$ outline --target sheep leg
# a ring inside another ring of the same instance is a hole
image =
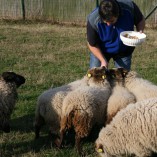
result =
[[[78,152],[79,156],[84,157],[85,156],[85,152],[83,152],[81,142],[81,137],[77,135],[75,137],[75,143],[77,151]]]
[[[60,134],[60,138],[58,142],[58,146],[59,148],[63,147],[63,143],[65,142],[65,129],[61,129]],[[60,142],[60,143],[59,144],[59,142]]]
[[[41,128],[44,124],[44,119],[40,116],[36,119],[35,124],[35,139],[39,138],[39,135]]]
[[[39,134],[41,127],[42,126],[36,125],[35,126],[35,139],[39,138]]]
[[[57,148],[61,148],[61,141],[59,137],[57,136],[59,135],[53,134],[50,132],[49,131],[49,136],[50,134],[51,138],[54,142],[54,144]]]
[[[61,143],[58,143],[58,146],[60,149],[63,143],[64,137],[64,130],[61,130],[60,135],[60,141],[59,142]]]

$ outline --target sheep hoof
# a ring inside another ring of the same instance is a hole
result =
[[[62,148],[61,142],[59,138],[56,138],[54,142],[54,144],[55,144],[57,148]]]
[[[80,152],[79,151],[79,156],[82,157],[86,157],[87,155],[88,154],[84,151]]]

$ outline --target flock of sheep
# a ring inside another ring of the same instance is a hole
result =
[[[101,157],[126,156],[134,155],[140,157],[156,156],[157,150],[157,86],[141,77],[134,71],[128,71],[122,68],[108,69],[104,67],[96,67],[98,68],[93,68],[87,71],[87,73],[83,78],[57,88],[51,88],[43,92],[38,98],[35,114],[35,119],[34,123],[35,131],[35,138],[39,137],[41,128],[46,123],[49,127],[49,132],[56,146],[60,148],[64,145],[67,138],[67,134],[71,134],[71,130],[75,132],[75,143],[78,153],[82,156],[84,155],[81,144],[81,140],[88,137],[94,127],[99,126],[101,129],[95,143],[95,149]],[[0,131],[9,132],[10,130],[9,120],[15,104],[17,96],[17,87],[25,83],[25,79],[23,76],[10,72],[4,72],[0,77]]]

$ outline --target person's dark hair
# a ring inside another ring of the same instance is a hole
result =
[[[110,19],[112,19],[114,17],[118,17],[119,15],[119,7],[116,1],[117,0],[103,0],[100,2],[99,9],[99,14],[102,19],[106,21],[110,21]]]

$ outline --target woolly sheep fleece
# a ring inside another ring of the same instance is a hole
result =
[[[112,122],[100,131],[98,139],[96,141],[96,149],[102,157],[120,156],[125,155],[129,155],[133,154],[139,157],[144,157],[151,156],[152,152],[157,152],[157,98],[153,98],[138,102],[134,104],[130,104],[124,109],[117,113],[117,115],[113,118]]]
[[[16,104],[17,96],[18,96],[17,89],[19,87],[26,82],[24,77],[13,72],[3,72],[0,76],[0,130],[1,130],[7,133],[10,132],[10,117]]]
[[[117,112],[124,108],[129,104],[131,103],[135,103],[136,101],[135,96],[124,87],[119,85],[115,85],[117,86],[113,87],[111,96],[110,97],[107,104],[107,119],[106,124],[109,124],[114,116],[118,113]]]
[[[103,73],[98,77],[97,78],[92,86],[81,87],[69,93],[65,98],[63,102],[62,110],[61,125],[61,135],[63,136],[65,132],[73,128],[76,134],[75,138],[76,140],[76,146],[79,152],[80,152],[79,145],[80,139],[88,136],[90,132],[94,125],[98,124],[102,126],[104,125],[104,121],[106,113],[107,101],[111,93],[111,87],[108,81],[108,77],[110,77],[110,76],[107,71],[102,71]]]
[[[39,136],[39,133],[42,125],[45,123],[49,126],[50,130],[51,133],[57,135],[59,134],[60,126],[60,117],[62,112],[61,109],[63,100],[69,92],[74,90],[78,88],[79,87],[91,86],[95,85],[94,80],[95,79],[96,79],[99,73],[100,69],[101,68],[93,68],[89,70],[88,69],[87,74],[89,74],[93,77],[89,77],[86,75],[81,79],[60,87],[55,88],[51,88],[48,90],[43,92],[38,98],[35,115],[35,121],[34,126],[35,124],[35,130],[36,138],[40,137]]]
[[[85,76],[84,78],[75,81],[66,85],[60,86],[62,87],[51,88],[43,92],[38,98],[35,115],[35,120],[34,124],[35,126],[35,130],[36,138],[40,137],[39,136],[39,132],[41,128],[41,126],[45,123],[49,126],[50,132],[53,134],[58,135],[60,128],[60,122],[61,108],[63,100],[67,94],[69,92],[76,89],[77,87],[82,86],[87,86],[88,79],[89,78]]]
[[[115,69],[110,69],[110,72],[113,76],[111,80],[112,88],[112,92],[110,97],[108,101],[107,108],[107,119],[106,124],[109,124],[112,119],[117,113],[119,111],[123,108],[125,108],[128,104],[137,102],[135,97],[128,89],[124,87],[124,81],[123,70],[122,70],[119,68],[113,68]]]
[[[136,99],[136,101],[139,101],[144,100],[150,98],[157,97],[157,86],[151,82],[145,79],[140,76],[139,75],[137,72],[133,71],[128,71],[130,72],[126,73],[125,80],[125,84],[124,84],[127,89],[135,95]]]

